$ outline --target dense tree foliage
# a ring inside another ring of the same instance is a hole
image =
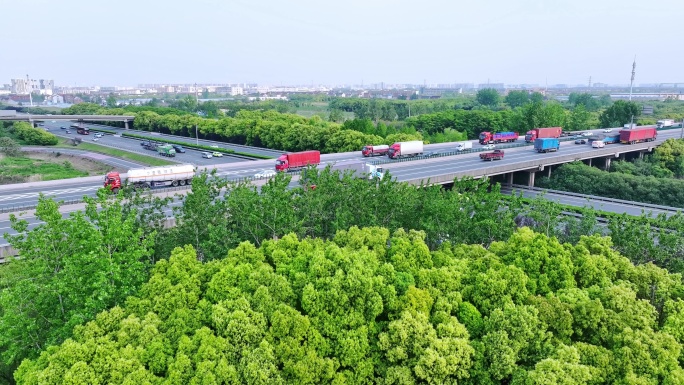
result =
[[[667,378],[649,364],[634,370],[624,349],[646,343],[662,355],[663,330],[682,341],[678,328],[682,280],[648,264],[652,262],[676,272],[683,272],[684,217],[658,218],[613,217],[607,222],[613,240],[582,237],[602,232],[592,210],[583,210],[578,218],[560,215],[564,208],[543,199],[526,202],[517,197],[506,198],[484,181],[463,180],[448,191],[437,186],[416,187],[387,180],[378,183],[313,169],[302,174],[299,187],[291,188],[291,177],[281,174],[258,188],[247,184],[229,184],[213,175],[200,175],[174,213],[178,226],[165,230],[161,225],[165,202],[123,190],[120,197],[92,201],[87,212],[63,219],[50,200],[42,200],[39,213],[47,223],[10,240],[23,256],[0,268],[0,340],[4,354],[0,374],[9,377],[24,356],[31,359],[16,375],[28,384],[38,378],[79,378],[81,382],[119,381],[133,371],[144,378],[167,377],[186,384],[194,375],[226,375],[238,382],[272,381],[311,383],[388,379],[389,383],[411,381],[441,383],[456,379],[463,383],[538,383],[543,378],[557,376],[578,381],[618,383],[625,378]],[[282,342],[272,331],[285,324],[272,318],[286,296],[290,309],[279,312],[307,320],[309,332]],[[628,321],[633,334],[622,335],[622,324],[635,314],[629,301],[656,309],[658,322],[648,330]],[[167,279],[155,273],[143,291],[139,289],[152,265],[185,244],[179,267],[162,261]],[[230,302],[213,302],[205,294],[212,275],[228,266],[239,270],[225,273],[214,286],[231,293]],[[194,341],[201,336],[215,336],[220,345],[186,352],[183,341]],[[256,298],[271,301],[263,304],[238,295],[249,282]],[[252,265],[260,252],[265,258],[256,270],[234,259],[247,257]],[[70,338],[72,325],[83,324],[61,348],[43,348]],[[361,282],[372,282],[380,298],[366,293]],[[197,280],[182,277],[184,267],[198,272]],[[118,308],[92,321],[96,312],[118,304]],[[640,266],[632,267],[612,250],[618,250]],[[528,226],[540,235],[515,231],[519,226]],[[155,336],[136,341],[143,329]],[[622,304],[614,308],[603,302],[609,298]],[[342,299],[328,292],[334,288],[347,296]],[[382,259],[367,261],[367,250]],[[128,294],[142,296],[123,305]],[[259,289],[260,282],[269,282],[269,289]],[[200,291],[181,286],[192,282]],[[97,325],[100,334],[85,331]],[[602,311],[589,317],[588,308]],[[617,285],[608,296],[602,290]],[[344,270],[361,265],[361,272]],[[383,299],[394,290],[395,300]],[[561,246],[556,240],[578,244]],[[356,226],[369,229],[346,231]],[[98,362],[112,363],[104,369]]]
[[[523,90],[513,90],[508,92],[504,99],[505,102],[509,107],[514,108],[521,107],[525,104],[530,102],[530,92]]]
[[[684,208],[684,180],[665,178],[659,178],[652,176],[637,176],[623,173],[602,171],[597,168],[586,165],[580,162],[573,162],[560,167],[552,174],[551,178],[540,178],[538,183],[540,187],[620,199]]]
[[[601,127],[621,127],[625,124],[635,121],[641,114],[641,109],[637,103],[629,101],[618,100],[604,111],[603,111],[599,117]]]
[[[33,127],[30,123],[24,122],[15,122],[9,130],[10,132],[25,143],[31,145],[55,145],[59,142],[56,136],[42,129]]]
[[[91,320],[98,312],[124,302],[127,296],[135,293],[146,279],[153,260],[155,233],[160,229],[163,216],[158,211],[167,201],[139,194],[118,197],[110,200],[103,191],[96,199],[86,198],[86,211],[78,211],[65,218],[53,200],[41,197],[35,216],[44,223],[29,231],[27,221],[13,215],[11,219],[12,227],[19,235],[5,235],[5,239],[20,253],[21,258],[8,261],[0,270],[0,359],[10,368],[16,368],[23,358],[34,356],[49,345],[60,343],[70,335],[74,326]]]
[[[523,228],[504,242],[495,242],[489,247],[445,244],[430,253],[422,232],[353,227],[335,234],[333,240],[300,239],[292,233],[279,240],[266,240],[258,247],[246,241],[217,261],[202,264],[192,246],[174,249],[170,260],[159,261],[138,295],[75,328],[72,338],[43,352],[38,359],[25,361],[15,373],[18,384],[61,383],[158,383],[351,384],[364,383],[561,384],[680,383],[684,378],[681,364],[684,311],[682,278],[651,265],[635,266],[612,250],[609,238],[584,237],[575,245],[565,244]]]
[[[477,91],[476,98],[477,102],[484,106],[494,107],[498,105],[501,99],[501,97],[497,90],[492,88],[484,88]]]

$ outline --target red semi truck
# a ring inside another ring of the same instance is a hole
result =
[[[276,171],[287,171],[300,169],[309,165],[318,165],[320,162],[320,152],[315,150],[310,151],[305,151],[301,152],[284,154],[277,158],[275,166]]]
[[[650,126],[652,127],[642,127],[631,129],[624,129],[620,131],[620,143],[627,144],[632,144],[640,142],[645,142],[654,141],[657,136],[657,128]]]
[[[508,142],[514,142],[518,140],[519,135],[515,132],[504,132],[496,133],[486,132],[482,132],[479,137],[479,143],[483,145],[488,144]]]
[[[534,142],[538,138],[558,138],[561,136],[562,128],[560,127],[550,127],[546,128],[536,128],[527,132],[525,136],[525,141],[528,143]]]
[[[368,145],[363,147],[362,151],[362,155],[365,157],[369,157],[381,155],[385,155],[387,154],[389,150],[389,146],[387,145]]]

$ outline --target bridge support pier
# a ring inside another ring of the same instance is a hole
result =
[[[535,177],[535,171],[532,171],[528,172],[528,187],[534,187]]]
[[[129,129],[129,123],[128,121],[124,121],[126,131],[127,130]]]
[[[552,169],[551,166],[547,166],[547,177],[550,178],[551,178],[551,173]]]
[[[611,162],[611,157],[606,157],[605,160],[605,169],[607,172],[610,168]]]
[[[588,160],[588,164],[591,168],[592,164],[592,158],[589,158]]]
[[[638,159],[639,157],[639,159],[643,159],[644,157],[644,151],[639,151]]]
[[[514,185],[513,184],[514,173],[512,172],[511,172],[507,174],[507,184],[510,186]]]

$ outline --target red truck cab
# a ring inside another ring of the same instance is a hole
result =
[[[121,178],[119,172],[110,172],[106,174],[104,182],[104,187],[109,189],[110,190],[115,193],[121,188]]]
[[[362,155],[365,157],[381,155],[385,155],[387,154],[389,150],[389,146],[387,145],[367,145],[363,147],[362,151]]]
[[[541,138],[560,138],[562,131],[562,127],[547,127],[545,128],[536,128],[527,132],[525,136],[525,141],[529,143],[531,142],[535,142],[536,139]]]

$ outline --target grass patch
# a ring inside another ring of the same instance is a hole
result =
[[[134,153],[126,151],[98,145],[90,143],[82,143],[77,146],[73,146],[66,141],[59,144],[56,147],[68,148],[73,149],[77,149],[99,153],[112,156],[118,158],[127,160],[149,166],[157,166],[174,165],[178,163],[172,162],[166,160],[144,155]]]
[[[52,159],[33,159],[26,155],[15,157],[3,157],[0,161],[0,184],[6,184],[19,183],[34,180],[40,180],[44,181],[82,177],[90,175],[88,171],[76,169],[72,163],[68,160],[60,161],[56,158]]]

